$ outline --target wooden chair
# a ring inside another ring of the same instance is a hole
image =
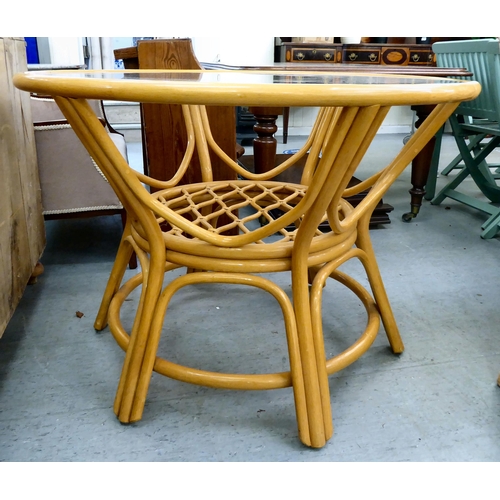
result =
[[[458,174],[432,199],[431,203],[437,205],[443,202],[446,197],[491,215],[482,226],[481,238],[490,238],[495,236],[500,226],[500,208],[494,205],[500,203],[500,188],[497,184],[498,174],[491,169],[499,166],[487,164],[487,158],[500,143],[500,45],[498,41],[485,39],[451,42],[441,42],[433,45],[438,66],[447,67],[465,67],[473,73],[472,79],[481,83],[482,89],[480,96],[472,101],[462,103],[457,109],[456,113],[450,117],[450,123],[460,153],[445,170],[448,173],[459,166]],[[479,199],[458,190],[458,186],[467,178],[472,179],[486,199]],[[464,166],[459,168],[462,160]]]

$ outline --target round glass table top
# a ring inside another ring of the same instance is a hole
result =
[[[464,80],[385,74],[346,72],[330,72],[241,70],[103,70],[96,71],[82,70],[29,72],[15,75],[13,84],[23,90],[57,96],[148,102],[188,104],[215,104],[269,106],[289,105],[306,106],[428,104],[466,100],[476,97],[480,90],[479,83]]]

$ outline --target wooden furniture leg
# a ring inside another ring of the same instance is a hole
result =
[[[37,279],[39,275],[40,275],[44,272],[44,268],[43,264],[39,261],[38,261],[29,279],[28,284],[28,285],[32,285],[37,283]]]
[[[415,158],[412,163],[411,180],[412,187],[409,191],[411,198],[411,211],[407,213],[403,214],[402,218],[404,222],[409,222],[417,216],[421,207],[423,198],[426,192],[425,187],[429,173],[436,140],[434,136]],[[430,114],[435,107],[431,105],[411,106],[416,112],[416,129],[420,126]]]
[[[275,164],[277,144],[277,140],[274,136],[277,130],[276,122],[278,115],[282,113],[283,108],[267,107],[250,107],[249,111],[254,114],[257,122],[254,129],[258,136],[253,142],[254,152],[254,158],[255,172],[260,174],[268,171],[274,168]]]
[[[253,142],[255,173],[262,173],[270,170],[275,166],[277,141],[274,136],[277,130],[276,121],[279,114],[284,113],[284,124],[287,108],[264,108],[252,107],[248,109],[254,114],[257,121],[254,129],[258,136]],[[411,210],[402,216],[403,221],[410,222],[418,215],[425,194],[425,190],[434,151],[436,139],[434,137],[414,159],[412,163],[411,181],[412,187],[409,191],[411,198]],[[421,105],[412,107],[416,112],[416,129],[420,126],[434,109],[432,105]]]

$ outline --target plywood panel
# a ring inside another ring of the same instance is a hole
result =
[[[0,38],[0,336],[2,335],[24,291],[28,281],[41,255],[45,245],[45,236],[33,130],[29,95],[16,89],[11,82],[14,73],[26,70],[26,52],[24,38]]]

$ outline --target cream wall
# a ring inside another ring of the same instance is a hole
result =
[[[399,107],[393,107],[389,112],[383,124],[379,129],[379,133],[408,133],[411,129],[413,117],[414,115],[409,106],[401,106]],[[304,135],[308,133],[312,125],[319,108],[293,108],[290,110],[289,125],[289,135]],[[280,117],[277,123],[279,128],[278,135],[281,134],[282,118]]]
[[[84,60],[83,55],[83,44],[82,37],[48,37],[51,62],[51,64],[58,65],[66,65],[83,64]]]
[[[198,59],[202,62],[218,62],[229,65],[268,65],[273,64],[274,58],[274,37],[267,37],[263,36],[257,37],[250,35],[238,35],[238,43],[227,42],[233,38],[231,36],[209,37],[192,37],[193,48]]]

